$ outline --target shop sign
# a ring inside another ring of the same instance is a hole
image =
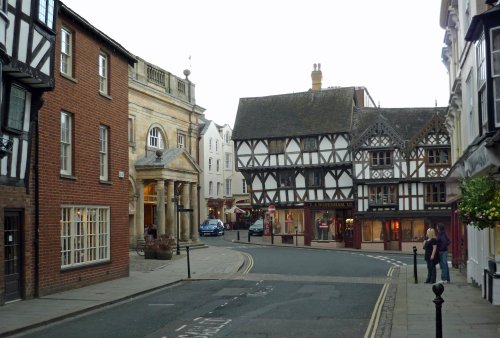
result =
[[[338,207],[345,208],[349,208],[353,207],[353,203],[351,202],[314,202],[309,204],[310,207],[329,208],[340,208]]]

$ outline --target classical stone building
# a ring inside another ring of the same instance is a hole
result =
[[[195,104],[195,85],[188,79],[189,71],[184,71],[185,79],[178,77],[138,57],[135,67],[129,67],[129,242],[132,247],[142,237],[147,226],[155,225],[158,234],[171,234],[182,242],[198,242],[198,228],[199,218],[198,197],[200,168],[197,161],[198,144],[197,140],[198,120],[205,109]],[[177,202],[184,209],[192,209],[192,211],[177,212]]]

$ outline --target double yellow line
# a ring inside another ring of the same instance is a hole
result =
[[[389,286],[391,281],[392,275],[394,271],[393,265],[388,271],[387,276],[387,280],[384,284],[374,308],[369,324],[365,333],[364,338],[374,338],[377,330],[380,318],[381,311],[383,307]]]
[[[245,259],[248,263],[248,264],[242,272],[242,274],[248,274],[251,270],[253,268],[254,262],[253,258],[250,254],[243,252],[239,252],[244,255],[246,259]]]

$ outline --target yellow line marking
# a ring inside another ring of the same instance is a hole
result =
[[[391,267],[388,271],[387,275],[388,281],[384,285],[380,293],[374,308],[369,324],[365,333],[364,338],[375,337],[376,332],[380,318],[381,311],[386,297],[389,285],[389,281],[392,276],[395,267]]]
[[[243,252],[241,252],[246,258],[248,262],[248,264],[246,268],[242,271],[242,274],[248,274],[251,270],[253,268],[254,262],[253,258],[250,254]]]

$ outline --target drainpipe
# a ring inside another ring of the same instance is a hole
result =
[[[40,234],[40,208],[39,197],[40,193],[39,184],[39,144],[40,140],[39,131],[39,111],[43,105],[43,101],[41,98],[41,94],[39,94],[38,98],[34,104],[33,108],[35,112],[34,117],[34,131],[35,135],[34,150],[34,160],[33,169],[34,173],[35,207],[35,235],[34,246],[35,266],[34,287],[35,297],[39,298],[40,280],[39,264],[40,260],[40,246],[39,242]]]

